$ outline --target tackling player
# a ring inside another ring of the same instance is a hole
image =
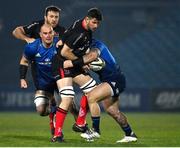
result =
[[[92,41],[91,48],[90,52],[84,56],[83,57],[83,62],[87,64],[94,60],[98,57],[102,58],[105,62],[105,67],[101,70],[96,72],[99,76],[100,81],[101,79],[101,84],[100,84],[90,92],[87,94],[87,98],[84,98],[80,101],[82,102],[84,107],[80,109],[82,112],[87,113],[87,108],[89,103],[90,112],[94,111],[93,106],[93,105],[102,100],[103,106],[110,116],[114,118],[115,120],[120,126],[124,132],[126,136],[122,139],[117,141],[117,143],[121,143],[132,142],[137,141],[137,137],[133,131],[132,130],[129,124],[125,115],[119,110],[118,103],[120,94],[124,91],[126,85],[125,78],[125,77],[121,70],[119,66],[110,52],[107,46],[102,42],[98,40],[93,39]],[[87,130],[86,132],[81,134],[81,137],[88,139],[99,137],[100,137],[99,131],[95,129],[90,129],[92,130]],[[79,128],[85,125],[85,118],[86,114],[82,117],[78,116],[78,119],[82,119],[80,123],[77,119],[76,123],[73,128],[79,126]],[[69,67],[73,65],[69,63]]]

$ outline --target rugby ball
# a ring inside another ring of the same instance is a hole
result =
[[[102,59],[98,57],[98,58],[90,63],[89,66],[92,71],[100,71],[104,66],[105,68],[105,61]]]

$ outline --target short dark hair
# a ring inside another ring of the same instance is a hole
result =
[[[90,8],[88,11],[87,17],[91,18],[95,18],[100,21],[102,21],[103,17],[100,10],[97,8]]]
[[[45,8],[45,15],[46,17],[49,11],[59,12],[60,14],[61,10],[60,8],[56,6],[51,5]]]

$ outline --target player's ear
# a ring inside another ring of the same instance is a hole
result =
[[[42,37],[42,33],[40,31],[39,33],[40,37]]]
[[[55,31],[53,29],[52,33],[53,37],[55,35]]]
[[[47,21],[47,16],[44,16],[44,19],[46,23]]]
[[[86,24],[88,24],[89,21],[89,17],[86,16],[85,19]]]

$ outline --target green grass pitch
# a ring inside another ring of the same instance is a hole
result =
[[[101,138],[96,140],[93,142],[86,142],[84,139],[80,138],[79,133],[72,132],[72,126],[74,122],[72,115],[68,114],[64,125],[65,143],[51,143],[50,141],[49,122],[48,117],[41,117],[34,113],[10,113],[0,112],[0,147],[54,147],[127,147],[160,147],[164,147],[168,146],[173,147],[180,146],[180,113],[126,113],[128,120],[131,124],[138,137],[138,141],[134,143],[120,144],[121,143],[116,144],[115,142],[123,137],[123,133],[119,126],[115,122],[115,121],[106,114],[102,114],[101,121]],[[91,123],[88,115],[89,126]]]

